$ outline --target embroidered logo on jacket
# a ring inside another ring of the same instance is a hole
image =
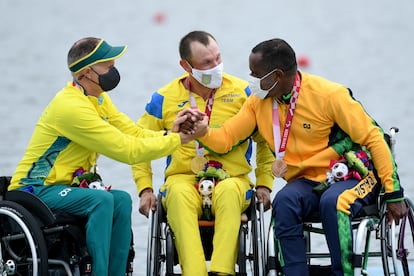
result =
[[[311,131],[311,124],[309,123],[303,123],[303,127],[305,131],[305,132],[310,133]]]
[[[240,98],[241,96],[241,94],[239,93],[231,93],[224,95],[221,99],[222,102],[227,102],[231,103],[234,102],[235,98]]]
[[[181,108],[190,101],[186,100],[181,103],[177,105],[179,106],[177,107]]]

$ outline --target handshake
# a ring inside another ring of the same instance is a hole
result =
[[[190,141],[203,136],[207,134],[208,130],[208,126],[209,120],[208,116],[204,113],[197,109],[188,108],[181,111],[177,114],[177,118],[174,121],[173,127],[170,131],[178,133],[180,134],[182,144],[188,143]]]

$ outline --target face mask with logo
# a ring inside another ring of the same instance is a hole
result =
[[[192,69],[192,75],[198,82],[204,86],[212,89],[221,87],[222,82],[223,66],[223,63],[221,63],[215,67],[211,69],[205,70],[200,70],[193,68]]]
[[[277,69],[273,70],[261,78],[257,78],[250,75],[248,77],[249,87],[253,95],[254,95],[260,99],[265,99],[271,89],[272,90],[278,83],[278,81],[275,82],[270,88],[266,90],[262,89],[260,84],[262,80],[269,76],[272,73]]]
[[[101,88],[104,91],[109,91],[113,89],[119,84],[120,80],[120,75],[118,71],[115,67],[112,67],[108,72],[104,74],[101,74],[97,73],[91,66],[91,68],[98,76],[98,83],[97,83]]]

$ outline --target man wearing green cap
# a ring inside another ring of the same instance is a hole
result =
[[[101,39],[89,37],[75,42],[68,54],[68,65],[73,78],[54,98],[43,112],[37,124],[24,156],[20,162],[12,178],[9,190],[19,189],[34,193],[39,197],[53,210],[60,210],[74,215],[88,217],[86,228],[86,238],[88,250],[93,260],[93,275],[101,276],[108,275],[120,276],[125,274],[126,265],[131,238],[131,213],[132,205],[130,195],[126,192],[109,188],[101,190],[80,188],[73,185],[85,175],[95,175],[97,156],[101,154],[118,161],[129,164],[156,159],[170,154],[181,145],[205,134],[207,128],[197,128],[200,122],[195,122],[192,129],[187,131],[179,130],[180,126],[189,116],[195,121],[199,120],[199,114],[188,109],[178,114],[171,132],[145,130],[139,127],[129,118],[115,107],[106,92],[116,87],[120,80],[120,76],[115,66],[115,60],[125,52],[127,46],[113,47]]]

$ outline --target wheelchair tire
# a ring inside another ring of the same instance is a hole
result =
[[[277,244],[277,240],[275,236],[274,229],[274,219],[272,218],[269,225],[267,237],[267,250],[265,258],[266,263],[265,266],[265,272],[267,276],[272,276],[283,275],[282,272],[282,268],[278,256],[279,258],[279,250]]]
[[[251,208],[250,222],[251,226],[250,245],[252,254],[249,254],[249,256],[252,268],[253,276],[264,276],[264,268],[261,263],[263,259],[261,245],[260,241],[263,239],[259,237],[259,228],[258,223],[259,223],[257,215],[256,204],[256,197],[253,195],[251,205],[254,208]]]
[[[381,245],[382,261],[384,273],[385,276],[392,275],[410,275],[409,270],[412,268],[414,249],[414,214],[412,201],[406,200],[408,210],[407,214],[402,218],[398,227],[394,222],[390,225],[388,225],[388,219],[386,215],[384,215],[380,226],[381,228]],[[382,213],[385,214],[385,207],[384,205]],[[410,263],[411,267],[409,267]]]
[[[248,234],[248,223],[243,221],[239,230],[239,240],[238,257],[237,261],[238,267],[238,273],[235,274],[237,275],[247,275],[246,266],[246,259],[247,261],[246,252],[246,242]]]
[[[407,208],[408,206],[408,211],[402,222],[399,234],[398,243],[399,252],[397,253],[397,257],[401,260],[403,268],[404,275],[410,275],[410,269],[413,273],[414,253],[414,206],[413,202],[406,198]],[[409,266],[411,263],[411,267]]]
[[[32,215],[30,212],[20,205],[14,202],[4,200],[0,202],[0,222],[1,256],[0,271],[1,275],[39,275],[41,276],[48,275],[48,254],[45,240],[37,220]]]
[[[149,228],[148,233],[147,256],[147,276],[157,276],[161,275],[161,266],[162,262],[161,249],[161,224],[160,219],[161,215],[160,212],[162,212],[162,207],[160,203],[160,198],[157,205],[157,210],[154,212],[151,211],[149,215]]]
[[[175,246],[173,233],[171,229],[167,226],[166,233],[166,254],[165,258],[166,274],[167,276],[174,275],[174,268],[176,261],[176,254],[177,254]]]

